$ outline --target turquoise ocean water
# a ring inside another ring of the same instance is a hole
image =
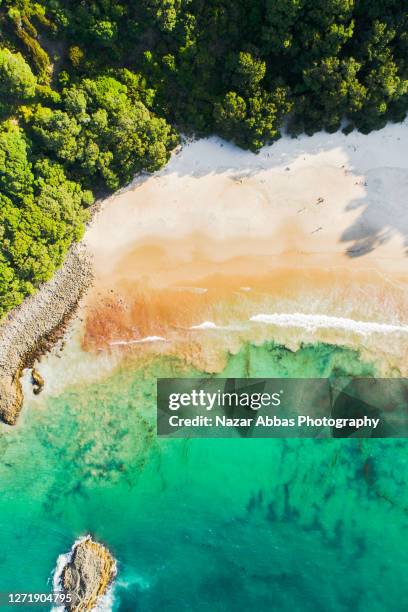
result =
[[[48,591],[58,555],[69,550],[76,539],[88,532],[107,544],[118,561],[118,575],[114,589],[114,609],[124,611],[234,611],[238,610],[343,611],[373,612],[408,609],[407,571],[408,502],[406,444],[405,440],[273,440],[209,439],[187,440],[157,439],[155,432],[155,377],[176,375],[181,369],[176,360],[161,358],[142,370],[129,360],[102,382],[70,388],[58,397],[46,398],[39,404],[27,400],[21,422],[16,428],[3,429],[0,438],[0,481],[2,485],[0,520],[0,591]],[[328,345],[307,346],[295,353],[269,344],[261,347],[248,346],[231,358],[222,376],[329,376],[334,372],[366,375],[375,374],[375,366],[360,361],[356,352]]]

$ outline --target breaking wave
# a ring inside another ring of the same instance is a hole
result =
[[[166,341],[166,338],[165,338],[161,336],[148,336],[141,339],[125,340],[118,340],[112,341],[108,344],[111,346],[115,346],[135,344],[141,344],[153,342]]]
[[[300,327],[312,331],[319,328],[323,328],[338,329],[358,333],[363,335],[373,333],[408,333],[408,325],[404,325],[361,321],[354,320],[354,319],[323,315],[296,313],[290,314],[278,313],[272,314],[258,314],[251,317],[249,321],[254,322],[274,325],[284,327]]]
[[[73,558],[73,554],[77,546],[83,542],[91,538],[90,535],[86,535],[77,539],[74,543],[69,552],[60,554],[57,559],[56,567],[52,578],[53,590],[54,593],[62,593],[62,574],[65,567]],[[109,587],[105,594],[99,597],[94,607],[93,608],[94,612],[111,612],[114,604],[114,593],[115,581]],[[63,606],[53,606],[50,612],[64,612],[66,608]],[[115,563],[114,576],[116,576],[117,571],[116,562]]]

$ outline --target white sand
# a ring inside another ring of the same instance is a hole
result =
[[[189,261],[198,248],[206,258],[216,261],[242,254],[275,256],[296,255],[299,259],[316,258],[324,265],[323,255],[338,254],[345,265],[361,267],[369,265],[392,274],[407,272],[408,228],[408,123],[391,125],[367,136],[357,133],[346,136],[340,133],[329,135],[320,133],[310,138],[305,136],[295,139],[284,138],[270,147],[266,147],[257,155],[243,151],[216,138],[197,141],[185,146],[180,154],[175,155],[165,169],[144,181],[139,181],[109,200],[104,210],[88,232],[86,239],[96,257],[96,272],[104,278],[120,264],[126,251],[158,240],[185,261]],[[177,253],[177,240],[190,237],[190,247],[183,241],[181,253]]]
[[[238,350],[240,341],[274,339],[295,349],[302,342],[328,341],[359,348],[367,359],[382,357],[387,367],[400,369],[408,356],[407,334],[408,314],[408,123],[391,125],[369,135],[317,134],[312,137],[286,138],[254,155],[214,137],[189,143],[174,155],[165,170],[140,180],[109,199],[85,238],[95,258],[96,287],[89,300],[85,346],[89,349],[136,345],[145,337],[165,338],[167,343],[153,343],[152,351],[172,350],[193,360],[196,366],[214,370],[222,365],[215,356],[220,346],[230,351]]]
[[[364,359],[381,359],[385,373],[408,374],[408,127],[408,123],[391,125],[369,135],[318,134],[293,140],[286,137],[255,155],[215,138],[188,143],[173,157],[165,170],[141,179],[107,200],[84,239],[94,256],[96,282],[82,314],[85,328],[70,341],[61,359],[51,355],[38,366],[49,384],[43,393],[57,393],[70,371],[69,384],[94,380],[117,365],[123,353],[138,356],[151,352],[172,352],[191,361],[196,367],[214,371],[224,366],[225,351],[235,352],[246,339],[259,343],[271,338],[295,350],[301,342],[331,342],[359,348]]]

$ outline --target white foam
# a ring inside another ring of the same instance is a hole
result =
[[[300,327],[312,331],[319,328],[323,328],[338,329],[358,333],[363,335],[373,333],[408,333],[408,326],[406,325],[360,321],[352,319],[325,315],[294,313],[276,313],[272,314],[258,314],[251,317],[249,321],[285,327]]]
[[[58,593],[62,593],[62,573],[64,568],[72,559],[73,553],[76,547],[83,542],[92,538],[89,534],[76,540],[68,553],[64,553],[58,556],[55,570],[52,578],[53,592]],[[98,598],[96,605],[93,609],[94,612],[111,612],[113,608],[114,598],[114,582],[102,597]],[[53,606],[50,612],[65,612],[65,606]],[[116,560],[113,572],[113,576],[116,576],[117,572]]]
[[[177,287],[172,288],[179,291],[183,291],[198,294],[203,294],[208,292],[208,288],[198,287],[197,287],[177,286]]]
[[[148,343],[152,342],[167,341],[166,338],[159,336],[148,336],[141,339],[127,340],[119,340],[113,341],[108,344],[111,346],[122,345],[139,344]]]
[[[61,592],[62,590],[61,580],[62,576],[62,572],[65,566],[71,561],[73,549],[67,553],[60,554],[57,559],[56,567],[53,576],[53,592]],[[82,540],[78,540],[74,545],[75,546]],[[60,607],[56,608],[53,608],[53,610],[59,610]]]
[[[134,585],[136,585],[140,591],[145,591],[151,588],[152,585],[150,580],[144,576],[134,573],[131,575],[127,575],[122,579],[117,581],[116,583],[119,588],[128,589]]]
[[[99,598],[96,605],[93,609],[93,612],[112,612],[114,605],[114,585],[112,585],[103,596]]]
[[[215,329],[219,329],[218,325],[211,321],[204,321],[203,323],[196,325],[191,326],[189,329],[194,330],[200,330]]]
[[[53,587],[53,592],[59,593],[62,592],[62,573],[65,566],[72,560],[72,556],[75,548],[82,542],[87,540],[90,536],[85,536],[76,540],[68,553],[64,553],[59,555],[57,559],[56,567],[54,572],[52,581]],[[53,606],[50,612],[64,612],[66,606]]]
[[[236,324],[221,326],[223,325],[218,325],[213,322],[209,321],[204,321],[203,323],[189,327],[186,329],[199,331],[200,330],[210,330],[233,331],[242,331],[246,326]]]

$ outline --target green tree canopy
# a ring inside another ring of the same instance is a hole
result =
[[[23,101],[34,97],[35,94],[37,81],[29,65],[25,60],[21,53],[13,53],[6,48],[0,49],[0,94],[2,104],[19,100]]]
[[[67,179],[62,166],[44,157],[32,162],[31,149],[23,132],[14,122],[4,123],[0,133],[0,316],[16,305],[40,283],[50,278],[53,272],[61,263],[70,244],[81,237],[87,216],[86,208],[93,202],[92,192],[83,190],[79,184]]]
[[[92,199],[88,187],[102,195],[129,182],[137,172],[156,170],[164,165],[178,139],[177,133],[204,135],[216,133],[254,151],[280,137],[283,126],[294,136],[324,129],[332,132],[346,122],[346,131],[356,128],[364,132],[384,126],[387,121],[404,120],[408,107],[408,6],[399,0],[137,0],[0,0],[0,237],[0,295],[3,312],[50,274],[71,242],[81,235],[86,207]]]
[[[74,167],[79,166],[90,182],[96,178],[110,189],[114,189],[131,180],[137,171],[144,170],[152,171],[161,167],[167,160],[171,149],[176,141],[173,131],[164,119],[156,117],[139,99],[135,90],[129,96],[127,86],[110,76],[100,76],[94,79],[85,79],[78,84],[65,89],[63,93],[63,102],[64,110],[55,110],[39,107],[32,119],[32,128],[39,141],[42,148],[62,162],[66,162]]]

